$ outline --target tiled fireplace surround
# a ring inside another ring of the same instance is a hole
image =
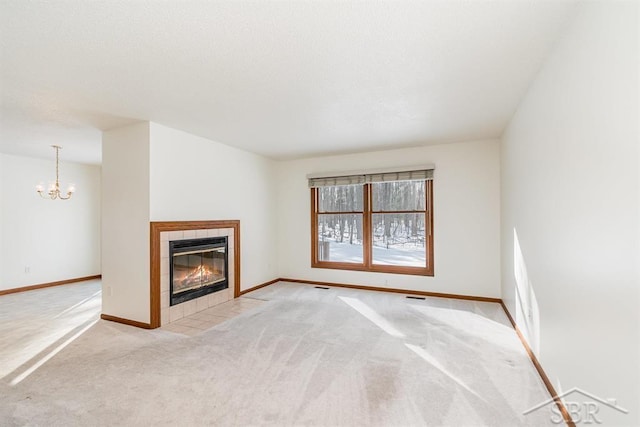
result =
[[[151,222],[151,328],[164,326],[190,315],[230,300],[239,295],[239,243],[239,221],[178,221],[173,222]],[[228,288],[172,306],[170,306],[169,247],[169,242],[174,241],[219,236],[228,238]]]

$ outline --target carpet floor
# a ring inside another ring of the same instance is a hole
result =
[[[39,315],[62,321],[73,314],[76,323],[53,336],[34,329],[21,330],[18,312],[23,313],[26,294],[54,295],[53,289],[0,297],[0,426],[123,426],[174,425],[179,426],[224,425],[421,426],[482,426],[553,425],[551,404],[525,416],[523,412],[550,397],[499,304],[437,298],[407,299],[404,295],[336,288],[318,289],[313,286],[280,282],[241,297],[267,301],[197,335],[189,336],[161,329],[145,330],[97,319],[99,309],[79,308],[99,298],[99,281],[97,287],[73,285],[87,294],[76,295],[75,308],[44,302]],[[31,358],[23,347],[35,346],[34,337],[46,343],[31,349]]]

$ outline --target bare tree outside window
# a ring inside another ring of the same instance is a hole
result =
[[[364,258],[363,249],[363,185],[345,185],[337,186],[322,187],[318,189],[318,253],[321,260],[354,263],[362,263]]]
[[[425,181],[393,181],[395,182],[377,183],[372,184],[372,208],[373,264],[426,267],[425,235],[426,217]]]

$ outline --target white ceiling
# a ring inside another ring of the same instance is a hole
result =
[[[60,159],[91,163],[100,163],[100,131],[139,120],[149,120],[277,159],[499,137],[549,50],[576,9],[574,1],[189,1],[45,1],[3,0],[0,4],[0,59],[1,63],[0,152],[52,158],[51,143],[65,146]]]

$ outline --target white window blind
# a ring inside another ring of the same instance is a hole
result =
[[[429,169],[425,169],[398,171],[367,173],[363,173],[335,176],[326,176],[308,177],[309,185],[310,188],[330,186],[351,185],[361,185],[367,183],[374,183],[398,181],[429,180],[433,180],[433,168]]]
[[[365,183],[365,175],[350,175],[346,176],[327,177],[313,178],[309,178],[309,188],[330,186],[351,185],[360,185]]]
[[[420,170],[410,171],[392,172],[371,174],[365,175],[367,183],[374,183],[396,181],[428,180],[433,179],[433,170],[432,169],[428,170]]]

